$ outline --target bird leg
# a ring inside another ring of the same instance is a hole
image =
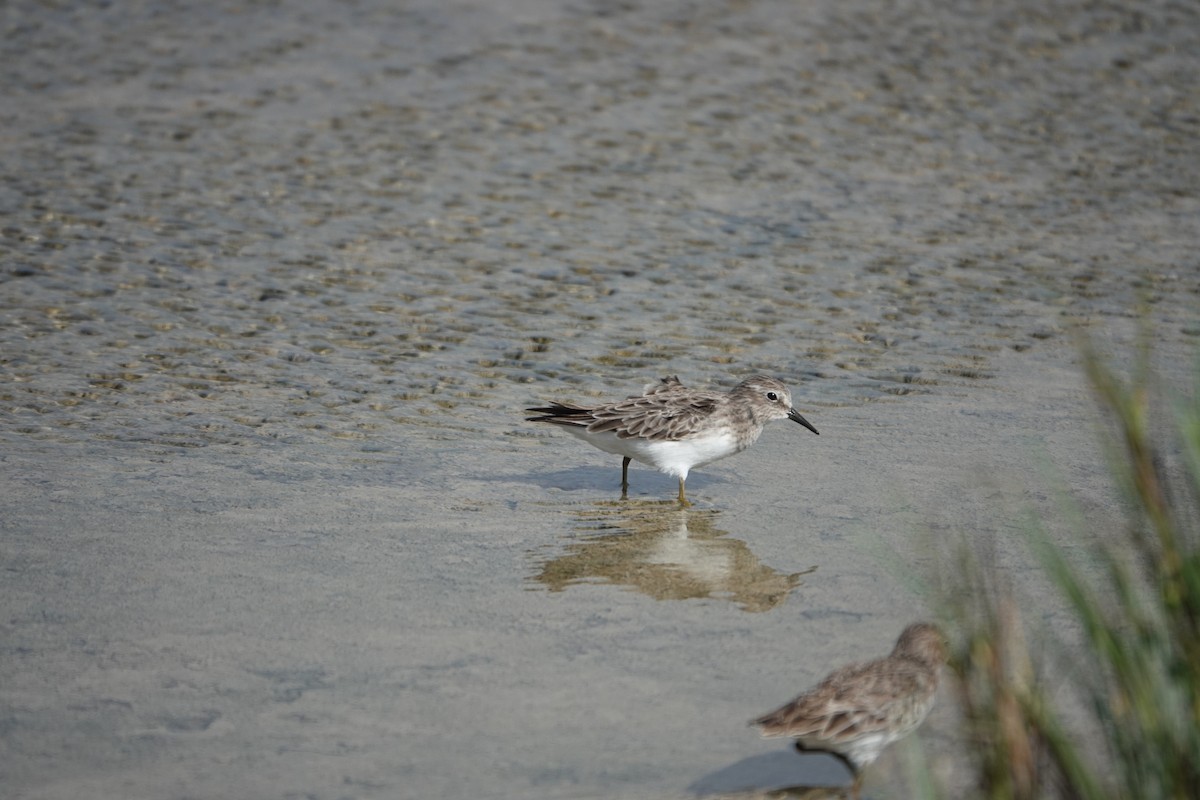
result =
[[[626,499],[628,487],[628,480],[627,476],[628,472],[628,467],[631,461],[631,457],[623,457],[622,468],[622,480],[621,484],[622,494],[622,499]]]
[[[822,750],[818,748],[808,748],[798,739],[792,742],[797,752],[802,754],[815,753],[825,753],[832,756],[843,763],[853,776],[853,780],[849,794],[850,800],[860,800],[863,776],[859,768],[844,754],[831,750]]]
[[[692,505],[687,499],[685,493],[685,482],[683,478],[679,478],[679,486],[678,501],[682,507],[689,507]]]

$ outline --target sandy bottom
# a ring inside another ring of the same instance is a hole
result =
[[[1029,590],[1040,591],[1018,543],[1026,513],[1056,515],[1052,483],[1066,479],[1087,508],[1115,518],[1115,503],[1095,443],[1091,402],[1068,349],[1003,357],[995,380],[963,396],[931,395],[810,415],[821,437],[781,421],[750,451],[697,472],[689,486],[697,506],[685,512],[671,504],[672,478],[634,467],[630,500],[616,500],[620,462],[563,435],[434,442],[409,439],[367,459],[328,458],[282,446],[252,452],[216,447],[161,454],[132,447],[9,446],[0,471],[4,540],[1,781],[10,797],[676,797],[779,785],[840,782],[845,774],[829,759],[796,757],[778,742],[760,741],[745,721],[794,695],[837,663],[886,653],[904,623],[930,615],[932,600],[918,584],[938,569],[934,542],[961,533],[994,541],[994,555]],[[953,737],[944,702],[922,732],[935,763]],[[890,796],[901,770],[890,753],[870,773],[874,796]],[[1064,625],[1046,593],[1045,622]]]
[[[1168,381],[1184,384],[1200,332],[1200,22],[1195,3],[865,0],[553,0],[47,4],[15,0],[0,9],[0,733],[0,796],[37,799],[672,798],[845,781],[837,762],[797,756],[746,726],[845,661],[884,655],[906,623],[934,614],[941,544],[975,538],[1057,634],[1072,629],[1020,543],[1031,514],[1069,543],[1056,488],[1066,484],[1093,521],[1120,524],[1070,335],[1079,327],[1129,363],[1139,304],[1147,309]],[[721,387],[758,371],[781,377],[820,437],[788,421],[772,424],[751,451],[692,473],[692,510],[676,508],[674,479],[635,465],[630,499],[618,501],[620,459],[521,420],[530,404],[621,397],[664,375]],[[961,775],[951,706],[942,701],[920,735],[939,774]],[[868,797],[907,798],[900,753],[887,753],[867,775]]]

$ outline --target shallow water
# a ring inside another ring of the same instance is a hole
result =
[[[1114,348],[1130,341],[1141,304],[1165,354],[1188,353],[1200,336],[1200,15],[1193,4],[864,3],[374,2],[347,3],[7,5],[0,11],[0,429],[8,616],[1,676],[7,789],[31,796],[283,796],[674,796],[741,770],[744,720],[786,699],[838,661],[884,653],[905,621],[929,609],[902,591],[861,532],[878,532],[905,557],[925,558],[902,533],[943,514],[947,527],[1005,531],[1008,508],[1030,492],[965,493],[944,475],[969,455],[1022,474],[1029,437],[1057,443],[1089,504],[1112,511],[1076,402],[1063,377],[1076,325]],[[532,402],[624,396],[662,375],[724,387],[755,371],[782,377],[821,438],[774,426],[752,452],[688,478],[703,507],[682,516],[670,503],[671,479],[634,468],[634,502],[613,504],[617,461],[521,421]]]

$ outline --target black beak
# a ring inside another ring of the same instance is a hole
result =
[[[819,435],[819,433],[815,427],[810,423],[798,412],[794,408],[789,410],[788,417],[789,419],[802,425],[817,435]]]

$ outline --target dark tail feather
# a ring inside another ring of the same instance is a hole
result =
[[[569,420],[581,421],[586,420],[590,421],[590,410],[583,407],[568,404],[564,404],[551,401],[551,405],[544,407],[534,407],[526,408],[526,412],[534,412],[539,416],[527,417],[525,421],[535,421],[558,422]]]

